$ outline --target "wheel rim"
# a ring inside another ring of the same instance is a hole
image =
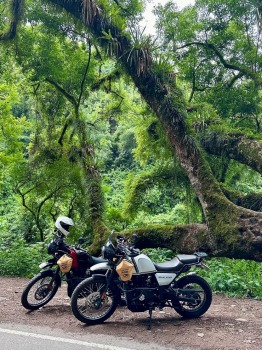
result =
[[[112,292],[108,289],[105,294],[103,291],[105,284],[101,282],[94,282],[88,284],[84,287],[81,290],[77,297],[77,308],[80,314],[84,317],[86,317],[91,320],[95,320],[100,319],[104,316],[109,312],[113,305],[113,297]]]
[[[28,294],[27,300],[30,305],[40,305],[44,303],[48,300],[49,300],[53,293],[55,287],[55,283],[52,277],[47,277],[43,278],[33,285]]]
[[[180,307],[190,312],[191,311],[195,311],[199,309],[205,303],[206,297],[205,290],[197,283],[190,283],[184,286],[183,286],[182,290],[178,295],[178,297],[190,298],[192,300],[186,301],[179,301]]]

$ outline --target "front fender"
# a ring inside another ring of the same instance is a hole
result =
[[[44,262],[39,265],[39,267],[42,271],[42,269],[46,269],[47,267],[51,268],[52,266],[56,265],[56,263],[55,259],[49,259],[49,260]]]
[[[95,274],[90,277],[95,281],[97,281],[102,279],[103,281],[104,283],[105,281],[105,284],[107,279],[105,275],[101,274]]]
[[[54,278],[57,283],[58,286],[61,287],[61,278],[59,274],[55,271],[51,269],[45,269],[47,270],[40,271],[40,275],[44,278],[45,277],[50,277]]]

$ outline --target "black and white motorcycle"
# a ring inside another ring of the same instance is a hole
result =
[[[170,261],[159,263],[154,263],[146,254],[141,254],[139,250],[134,247],[134,244],[128,242],[122,237],[118,237],[116,247],[113,243],[110,237],[102,249],[102,255],[108,262],[98,264],[91,267],[92,277],[86,279],[77,286],[72,295],[71,301],[71,305],[74,316],[79,320],[87,324],[96,324],[101,323],[108,319],[115,311],[121,297],[125,297],[127,308],[133,312],[140,312],[149,311],[149,328],[151,327],[152,311],[156,308],[162,309],[166,307],[174,309],[177,313],[186,318],[197,318],[203,315],[210,307],[212,300],[212,292],[208,283],[194,272],[187,273],[193,266],[204,268],[209,268],[205,265],[204,258],[208,255],[205,253],[196,253],[191,255],[179,254]],[[105,274],[98,273],[97,271],[105,270]]]

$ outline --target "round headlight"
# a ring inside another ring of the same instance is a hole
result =
[[[115,256],[116,253],[115,248],[112,243],[113,242],[109,241],[102,247],[102,256],[103,258],[109,260],[107,259],[111,259],[112,260]]]

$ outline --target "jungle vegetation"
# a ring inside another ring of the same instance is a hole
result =
[[[186,253],[203,250],[214,256],[262,261],[262,76],[262,8],[260,0],[239,1],[213,0],[196,0],[195,4],[181,10],[171,1],[155,9],[157,36],[146,35],[139,24],[146,1],[138,0],[25,0],[5,0],[0,2],[0,191],[0,249],[6,249],[14,244],[29,246],[48,240],[57,215],[71,216],[76,223],[70,239],[75,240],[80,236],[88,238],[90,252],[99,253],[101,245],[112,228],[130,237],[135,232],[139,237],[140,247],[162,247]]]

